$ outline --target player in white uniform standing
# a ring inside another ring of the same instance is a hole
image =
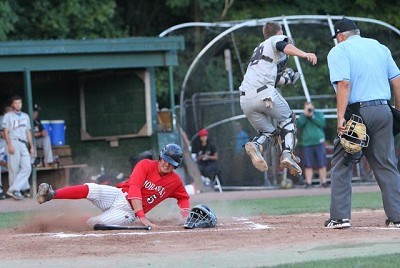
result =
[[[293,40],[284,35],[281,27],[278,23],[272,22],[267,22],[263,27],[263,34],[266,40],[258,45],[255,49],[252,56],[240,88],[240,104],[244,113],[258,134],[251,142],[246,143],[245,147],[246,151],[250,157],[254,166],[261,171],[267,171],[268,167],[262,155],[263,148],[263,144],[266,143],[267,147],[273,136],[279,134],[282,147],[281,166],[289,169],[290,173],[297,176],[301,175],[301,169],[298,165],[299,159],[293,154],[295,143],[296,131],[295,116],[288,104],[281,94],[277,91],[276,86],[284,84],[292,84],[298,80],[299,74],[289,68],[285,69],[288,59],[288,55],[297,56],[306,59],[314,66],[317,62],[317,56],[313,53],[308,53],[299,49],[293,44]],[[275,127],[272,121],[274,118],[277,122],[277,127]]]
[[[34,149],[32,141],[31,126],[29,116],[21,111],[22,105],[22,98],[19,96],[15,96],[11,98],[11,103],[12,111],[5,114],[3,119],[2,126],[4,130],[4,134],[8,149],[8,155],[9,187],[7,194],[17,200],[22,200],[24,197],[21,192],[29,192],[30,187],[29,182],[29,177],[31,173],[31,158],[34,154]],[[28,145],[30,149],[28,151]]]

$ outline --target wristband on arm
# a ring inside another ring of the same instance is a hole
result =
[[[181,209],[180,212],[182,216],[182,217],[186,219],[188,216],[190,212],[190,209],[188,208],[184,208],[186,209]]]
[[[142,210],[138,210],[135,214],[135,216],[139,218],[139,219],[144,218],[145,218],[145,214],[143,210],[142,208]]]

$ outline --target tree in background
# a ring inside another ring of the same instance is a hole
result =
[[[15,30],[14,26],[17,21],[18,21],[18,17],[15,12],[12,8],[8,0],[3,0],[1,1],[0,2],[0,41],[4,41],[8,39],[8,37],[9,33]]]
[[[180,23],[206,21],[210,22],[240,20],[302,14],[340,14],[351,16],[369,17],[382,20],[400,28],[400,7],[395,0],[358,0],[354,1],[340,0],[254,0],[250,1],[238,0],[100,0],[0,0],[0,41],[21,40],[109,38],[135,36],[156,36],[166,29]],[[231,53],[234,64],[234,88],[238,87],[243,74],[241,70],[247,65],[250,49],[258,39],[262,42],[261,27],[236,32],[217,44],[206,55],[207,60],[200,62],[194,73],[198,80],[190,81],[190,86],[193,91],[212,91],[226,89],[227,76],[223,69],[223,57],[224,49],[229,48],[232,52],[237,49],[236,53]],[[179,63],[174,72],[176,103],[179,103],[179,94],[184,76],[190,64],[201,49],[224,29],[208,29],[196,27],[186,31],[176,31],[173,35],[185,35],[185,51],[179,52]],[[319,59],[324,58],[326,53],[332,45],[328,38],[329,33],[324,31],[316,38],[315,32],[319,29],[301,30],[293,33],[300,45],[318,53]],[[318,69],[305,66],[304,73],[312,72],[307,78],[314,87],[310,89],[310,94],[325,92],[332,93],[330,85],[326,83],[327,66],[320,60]],[[164,70],[157,70],[157,96],[160,102],[160,107],[168,106],[169,98],[168,72]],[[400,49],[392,49],[394,59],[400,58]],[[291,95],[303,94],[299,88],[285,93]]]
[[[7,40],[32,40],[55,39],[82,39],[105,38],[119,37],[128,35],[124,29],[123,22],[117,15],[118,10],[115,0],[101,0],[103,1],[90,0],[17,0],[2,1],[10,6],[15,17],[12,29],[8,31]],[[0,18],[0,33],[5,24],[7,19]]]

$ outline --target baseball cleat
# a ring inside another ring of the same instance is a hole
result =
[[[53,199],[55,192],[49,184],[45,183],[41,183],[38,188],[38,191],[36,196],[37,198],[38,203],[41,204],[51,200],[52,199]]]
[[[385,223],[386,225],[386,227],[391,228],[400,228],[400,221],[396,222],[391,221],[387,219]]]
[[[16,191],[10,192],[12,191],[7,191],[6,194],[11,197],[15,199],[16,200],[23,200],[24,198],[24,197],[21,193],[20,191]]]
[[[350,220],[348,219],[341,219],[337,220],[329,219],[324,223],[324,225],[326,228],[337,229],[342,229],[351,227]]]
[[[290,152],[284,152],[282,153],[281,162],[281,167],[283,168],[287,168],[291,174],[295,176],[299,176],[302,174],[302,170],[298,164],[297,165],[297,161],[299,161],[299,158],[297,157],[296,156],[294,160]]]
[[[259,170],[263,172],[267,171],[268,170],[268,166],[266,162],[262,156],[261,151],[262,153],[262,146],[258,144],[256,144],[252,142],[247,142],[245,145],[245,149],[251,160],[254,166]]]

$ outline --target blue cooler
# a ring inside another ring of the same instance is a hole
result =
[[[51,136],[51,142],[53,146],[60,146],[65,145],[65,129],[66,129],[64,120],[52,120],[50,121],[51,125],[51,133],[50,138]]]
[[[42,120],[40,121],[44,128],[47,132],[50,137],[51,137],[51,125],[50,120]]]

